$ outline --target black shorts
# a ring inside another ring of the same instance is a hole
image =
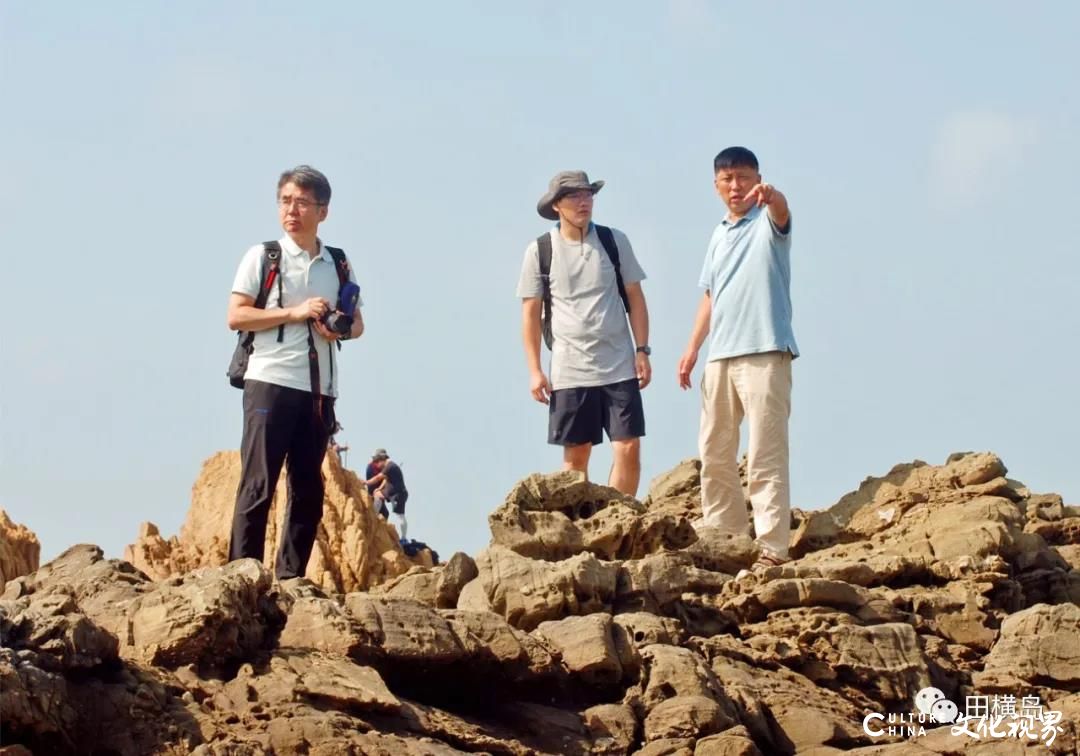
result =
[[[388,518],[388,512],[386,508],[386,503],[389,503],[394,514],[403,515],[409,494],[406,490],[405,492],[389,494],[384,500],[382,493],[378,498],[380,507],[379,512],[384,518]]]
[[[602,444],[604,431],[612,441],[626,440],[645,436],[645,423],[642,399],[638,379],[632,379],[603,386],[560,389],[552,392],[549,407],[549,421],[548,442],[555,445],[570,446],[585,444]]]

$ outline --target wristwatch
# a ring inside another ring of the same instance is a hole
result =
[[[641,345],[636,348],[636,352],[642,353],[647,356],[651,356],[652,351],[650,346],[646,345]]]

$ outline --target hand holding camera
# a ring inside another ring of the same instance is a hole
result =
[[[330,310],[330,304],[327,300],[320,297],[311,297],[300,304],[291,308],[292,320],[295,322],[302,323],[308,320],[314,320],[318,321],[324,317]]]
[[[332,310],[328,309],[316,320],[317,329],[324,338],[332,338],[327,334],[333,334],[333,338],[348,337],[352,328],[357,304],[359,300],[360,290],[356,283],[350,281],[340,288],[339,300],[336,308]]]

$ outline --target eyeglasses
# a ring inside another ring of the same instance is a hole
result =
[[[593,191],[586,189],[578,190],[566,193],[559,199],[568,199],[574,202],[578,202],[591,201],[593,198]]]
[[[302,197],[294,197],[282,196],[277,199],[278,206],[282,209],[287,209],[294,206],[299,210],[303,212],[317,206],[321,206],[326,203],[321,203]]]

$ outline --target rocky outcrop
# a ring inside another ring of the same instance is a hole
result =
[[[35,534],[25,526],[15,524],[4,510],[0,508],[0,590],[2,590],[6,581],[32,572],[38,568],[40,555],[40,544]]]
[[[675,549],[687,546],[695,540],[692,529],[684,519],[664,512],[652,511],[634,499],[608,487],[590,483],[577,473],[565,472],[551,475],[532,475],[516,485],[503,504],[489,516],[493,543],[530,558],[557,561],[585,552],[606,560],[639,558],[663,548]]]
[[[1013,501],[1022,499],[1023,487],[1008,481],[1004,464],[993,454],[955,454],[942,466],[933,466],[920,461],[895,466],[885,477],[867,478],[856,491],[849,493],[828,509],[804,515],[792,537],[792,551],[800,555],[836,544],[863,540],[877,533],[889,530],[911,509],[928,504],[934,509],[984,496],[1000,497]]]
[[[763,755],[1020,753],[1017,739],[973,740],[930,722],[923,733],[870,735],[862,726],[867,712],[911,713],[928,687],[957,704],[974,695],[1039,696],[1044,706],[1064,715],[1051,747],[1031,753],[1076,753],[1080,715],[1080,582],[1068,554],[1080,541],[1071,521],[1080,514],[1053,496],[1037,496],[1004,477],[1004,465],[992,455],[956,455],[941,466],[904,465],[840,500],[830,527],[796,512],[799,560],[737,576],[756,556],[750,539],[689,528],[697,471],[687,463],[657,481],[644,504],[566,474],[526,478],[492,516],[493,543],[474,558],[458,553],[444,566],[416,566],[367,591],[329,591],[307,579],[275,583],[265,566],[249,559],[154,581],[125,561],[106,560],[95,546],[76,546],[32,574],[10,581],[0,599],[0,725],[3,742],[40,753],[199,754],[606,754]]]
[[[999,639],[985,659],[984,672],[973,675],[978,688],[1003,693],[1033,686],[1043,686],[1056,690],[1080,691],[1080,606],[1073,603],[1053,606],[1040,604],[1012,615],[1005,619],[1001,626]]]
[[[412,560],[401,550],[395,530],[373,511],[365,487],[353,472],[342,466],[336,454],[327,452],[322,473],[326,482],[323,514],[306,574],[307,578],[328,591],[339,593],[362,590],[404,573],[415,565],[433,566],[433,554],[426,551]],[[143,523],[136,542],[125,549],[124,559],[155,579],[164,579],[202,567],[222,565],[226,562],[236,493],[240,475],[239,452],[220,452],[206,461],[192,491],[192,503],[179,535],[165,540],[153,523]],[[268,521],[264,563],[271,568],[280,535],[286,498],[286,483],[283,475],[274,496]]]

